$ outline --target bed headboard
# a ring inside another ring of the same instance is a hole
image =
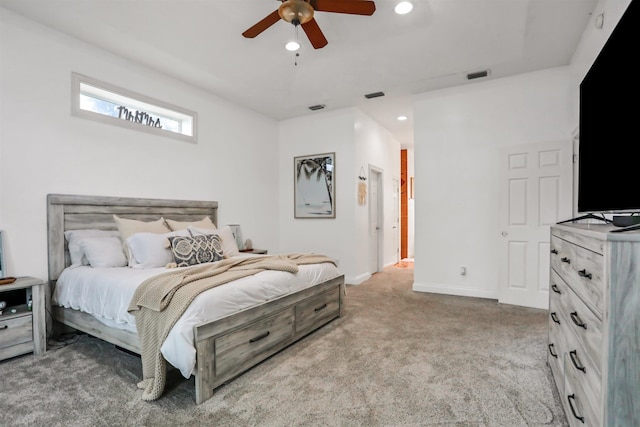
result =
[[[48,269],[49,281],[55,281],[66,266],[70,265],[69,253],[65,241],[64,232],[68,230],[87,229],[118,230],[113,218],[113,214],[126,218],[147,221],[155,220],[161,217],[178,221],[197,221],[208,215],[217,226],[217,216],[218,202],[212,201],[196,201],[115,197],[51,194],[47,194],[48,249]]]

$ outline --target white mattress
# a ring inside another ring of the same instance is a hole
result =
[[[164,358],[172,365],[179,369],[185,378],[189,378],[194,371],[196,360],[193,327],[206,322],[212,321],[266,301],[295,292],[336,277],[340,274],[334,264],[325,264],[301,265],[297,274],[278,271],[265,271],[206,291],[197,296],[171,330],[161,349]],[[149,277],[166,272],[166,268],[136,269],[127,267],[115,268],[94,268],[87,266],[78,266],[65,269],[57,281],[53,296],[53,304],[89,313],[108,326],[136,332],[135,318],[126,311],[137,286]]]

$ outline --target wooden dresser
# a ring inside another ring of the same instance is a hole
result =
[[[577,225],[556,225],[551,228],[551,253],[550,266],[548,362],[563,404],[570,426],[640,426],[640,232],[611,233],[614,227],[609,225],[581,224]]]

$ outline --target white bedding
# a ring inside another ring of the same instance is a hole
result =
[[[301,265],[297,274],[278,271],[266,271],[208,290],[197,296],[171,330],[161,349],[164,358],[172,365],[179,369],[185,378],[189,378],[194,371],[196,360],[193,327],[206,322],[212,321],[247,308],[281,296],[289,294],[336,277],[340,274],[334,264],[324,263],[323,264]],[[65,269],[58,278],[53,297],[54,304],[88,313],[108,326],[136,332],[135,318],[126,311],[137,286],[148,278],[168,270],[164,268],[138,269],[128,267],[110,268],[94,268],[87,266],[73,266]]]

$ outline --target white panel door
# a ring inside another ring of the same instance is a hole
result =
[[[538,308],[548,308],[550,231],[550,226],[561,220],[570,218],[572,213],[572,147],[571,140],[559,142],[530,144],[503,149],[501,155],[501,265],[499,282],[499,302]]]
[[[382,253],[383,230],[382,229],[383,217],[381,209],[383,201],[381,187],[382,181],[381,177],[382,173],[379,169],[369,166],[369,217],[370,241],[370,270],[372,274],[382,270],[382,262],[383,258]]]
[[[392,198],[393,208],[393,227],[392,227],[394,248],[395,254],[395,262],[400,261],[400,198],[400,186],[399,179],[393,177],[393,194]]]

